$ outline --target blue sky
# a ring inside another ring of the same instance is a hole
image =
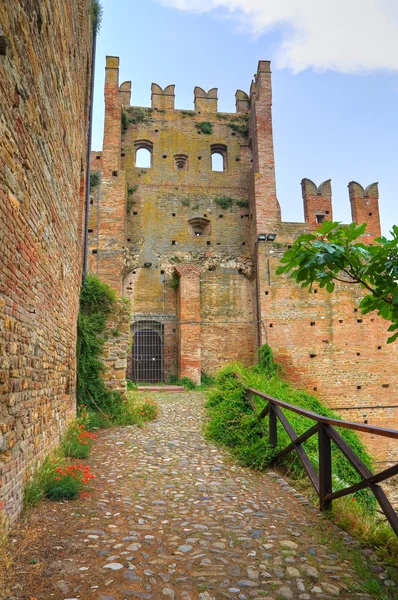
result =
[[[120,56],[120,82],[132,80],[132,105],[150,106],[150,88],[153,81],[163,86],[176,84],[176,108],[193,109],[193,89],[197,85],[205,89],[218,87],[219,111],[235,112],[235,89],[248,91],[259,60],[271,60],[273,75],[273,112],[277,189],[284,221],[303,221],[300,181],[304,176],[312,179],[318,185],[326,179],[332,178],[334,219],[345,222],[351,221],[347,185],[350,180],[356,180],[364,186],[379,181],[381,215],[383,232],[387,234],[392,224],[398,224],[398,3],[391,0],[334,0],[332,9],[328,0],[207,0],[103,0],[104,11],[102,27],[98,40],[94,114],[93,149],[101,150],[103,131],[103,95],[105,55]]]

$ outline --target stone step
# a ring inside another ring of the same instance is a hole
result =
[[[173,385],[159,385],[153,384],[155,385],[139,386],[138,387],[138,391],[143,392],[147,391],[148,392],[184,392],[185,388],[181,386]]]

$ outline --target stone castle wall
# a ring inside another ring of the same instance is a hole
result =
[[[0,3],[0,159],[0,510],[10,522],[14,521],[22,507],[24,483],[34,465],[57,441],[68,420],[75,414],[76,344],[76,325],[82,262],[84,183],[91,61],[92,29],[89,13],[90,0],[44,0],[40,1],[23,0],[11,4]]]
[[[91,212],[90,252],[92,260],[99,272],[113,287],[130,299],[132,311],[132,333],[135,321],[162,322],[172,326],[174,361],[167,357],[168,371],[199,381],[201,370],[212,375],[222,366],[234,360],[252,363],[259,344],[269,343],[285,369],[286,375],[299,386],[317,394],[345,417],[380,425],[398,426],[397,392],[398,388],[397,361],[398,345],[386,346],[387,325],[375,315],[362,316],[358,309],[362,291],[355,286],[341,285],[332,296],[318,289],[309,295],[290,279],[275,274],[280,257],[297,236],[306,231],[314,231],[323,220],[332,219],[332,187],[329,179],[317,187],[309,178],[302,181],[305,223],[282,223],[276,191],[272,123],[272,95],[270,62],[261,60],[248,95],[239,89],[236,94],[236,114],[218,113],[216,88],[206,92],[198,87],[194,89],[195,111],[175,110],[173,85],[164,89],[152,84],[152,106],[148,108],[130,106],[131,85],[128,81],[119,86],[117,57],[107,57],[105,92],[105,127],[103,152],[93,153],[92,163],[101,173],[100,199]],[[380,233],[377,183],[364,188],[356,182],[350,182],[349,192],[353,221],[369,224],[363,241],[372,242]],[[143,149],[150,152],[150,164],[144,168],[136,164],[137,153]],[[221,153],[224,167],[220,173],[212,170],[212,152]],[[233,202],[221,209],[220,198],[230,198]],[[276,234],[274,241],[264,241],[264,234]],[[164,344],[168,335],[164,324]]]

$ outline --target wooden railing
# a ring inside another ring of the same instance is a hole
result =
[[[378,484],[398,473],[398,464],[388,468],[377,474],[373,474],[334,427],[339,427],[390,438],[398,440],[398,431],[390,429],[325,417],[315,413],[274,398],[252,388],[246,388],[247,400],[260,421],[269,416],[269,442],[272,447],[277,447],[277,419],[282,425],[290,438],[291,443],[273,457],[273,462],[294,450],[298,455],[320,499],[320,510],[324,511],[330,507],[333,500],[366,488],[371,490],[393,530],[398,537],[398,517],[384,492]],[[332,440],[362,478],[359,483],[334,492],[332,488],[332,457],[331,446]],[[291,411],[317,422],[302,435],[297,435],[292,426],[283,412],[281,408]],[[316,472],[302,444],[314,435],[318,435],[319,469],[319,476]],[[258,413],[252,396],[257,396],[267,401],[267,405]]]

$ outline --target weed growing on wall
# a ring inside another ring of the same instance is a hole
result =
[[[176,291],[178,290],[180,282],[180,279],[176,272],[174,271],[169,281],[169,286]]]
[[[101,25],[103,13],[103,8],[99,0],[92,0],[89,11],[92,21],[93,29],[96,35],[100,32]]]
[[[238,207],[243,208],[249,208],[249,201],[247,200],[236,200],[235,202]]]
[[[234,203],[234,199],[230,197],[219,197],[215,199],[215,201],[219,206],[225,210],[226,210],[232,207]]]
[[[138,188],[138,184],[134,185],[132,185],[128,184],[127,189],[127,207],[126,205],[127,210],[127,214],[130,214],[133,206],[134,206],[135,202],[133,199],[133,197]]]
[[[146,119],[150,118],[152,114],[152,110],[137,107],[127,109],[126,114],[127,112],[128,123],[133,124],[138,124],[143,123]]]
[[[99,185],[100,181],[100,172],[98,171],[94,171],[90,172],[90,192],[97,186]]]
[[[196,127],[204,134],[209,135],[213,133],[213,126],[211,122],[200,122],[196,124]]]
[[[122,110],[121,115],[121,129],[123,134],[126,130],[127,131],[129,123],[129,119],[127,114],[125,110]]]
[[[111,391],[107,388],[103,379],[104,365],[101,357],[104,344],[106,339],[105,334],[106,322],[116,303],[116,294],[109,286],[93,275],[88,275],[86,282],[81,291],[80,300],[80,310],[78,318],[77,355],[77,404],[79,412],[83,410],[101,414],[96,420],[103,426],[133,424],[137,421],[129,412],[127,404],[118,392]]]
[[[245,136],[248,136],[249,132],[249,116],[247,115],[240,115],[242,116],[237,116],[232,118],[228,124],[228,125],[232,130]]]

